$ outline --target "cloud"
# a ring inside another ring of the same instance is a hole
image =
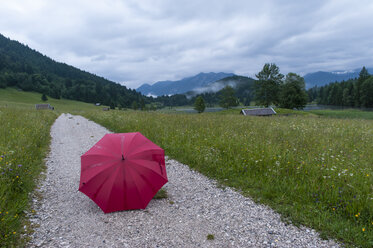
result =
[[[235,88],[237,84],[238,83],[234,81],[222,82],[217,81],[217,82],[212,83],[204,87],[201,87],[193,89],[192,95],[202,94],[203,93],[213,93],[217,92],[221,90],[226,86],[228,85],[234,88]]]
[[[169,0],[146,0],[140,1],[130,0],[124,1],[116,0],[90,1],[21,0],[13,1],[0,0],[1,7],[0,32],[9,37],[20,41],[54,59],[124,84],[131,88],[137,88],[143,83],[151,83],[162,80],[176,80],[202,72],[211,72],[227,71],[243,75],[254,76],[266,62],[276,63],[284,74],[290,71],[302,74],[320,70],[353,69],[363,66],[372,66],[373,49],[371,45],[373,22],[373,2],[366,0],[351,1],[343,0],[288,1],[282,0],[265,0],[261,1],[231,0],[211,1],[181,0],[176,2]]]

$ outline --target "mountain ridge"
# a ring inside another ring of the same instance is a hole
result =
[[[356,68],[358,69],[350,70],[344,70],[324,71],[320,71],[308,73],[303,76],[304,79],[306,83],[306,88],[311,88],[317,86],[322,86],[330,83],[337,82],[345,81],[351,79],[353,79],[359,77],[359,74],[362,68]],[[370,74],[373,73],[373,68],[367,68],[367,69]]]
[[[158,81],[152,85],[148,84],[144,84],[135,90],[145,95],[153,95],[158,96],[165,95],[182,94],[193,90],[197,88],[206,86],[211,83],[230,76],[236,75],[232,73],[219,72],[217,73],[213,72],[205,73],[202,72],[198,74],[190,77],[184,78],[180,80],[174,81],[166,80],[168,81]]]
[[[139,101],[143,96],[139,93],[133,90],[128,89],[124,86],[67,64],[62,62],[58,62],[18,41],[10,39],[0,34],[0,88],[12,87],[27,91],[32,91],[42,93],[57,99],[63,98],[92,103],[99,102],[106,105],[128,107],[135,101]]]

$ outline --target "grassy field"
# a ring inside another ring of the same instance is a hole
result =
[[[139,131],[165,149],[166,154],[217,180],[222,184],[234,187],[246,195],[252,196],[256,201],[267,204],[282,214],[283,218],[297,224],[303,224],[321,231],[322,237],[332,237],[346,243],[369,248],[373,245],[373,196],[372,191],[373,175],[373,122],[368,120],[358,120],[319,118],[312,115],[300,115],[276,117],[246,117],[235,114],[214,114],[210,113],[190,115],[151,113],[128,111],[112,111],[98,115],[96,111],[84,115],[116,132],[128,132]]]
[[[348,244],[370,248],[373,244],[373,154],[373,121],[364,119],[370,119],[369,115],[358,113],[359,119],[354,115],[337,113],[341,119],[323,117],[333,117],[336,111],[303,112],[275,109],[282,116],[272,117],[245,117],[238,114],[240,110],[229,110],[216,113],[190,114],[131,111],[98,111],[101,107],[74,101],[51,99],[47,102],[56,107],[54,111],[34,111],[34,103],[40,103],[41,94],[24,92],[13,89],[0,89],[0,227],[0,247],[19,246],[19,235],[25,222],[24,210],[29,209],[29,192],[33,190],[37,178],[44,165],[43,159],[48,151],[50,125],[62,111],[83,115],[103,125],[116,132],[126,132],[139,131],[165,149],[166,154],[217,180],[222,184],[234,187],[245,195],[250,195],[256,201],[267,204],[282,214],[284,220],[312,227],[320,231],[323,237],[332,237]]]
[[[84,111],[98,109],[92,104],[88,104],[74,101],[50,99],[46,101],[55,107],[55,111],[45,110],[35,111],[34,103],[42,103],[40,94],[20,91],[10,88],[6,89],[0,89],[0,201],[0,247],[21,247],[24,240],[20,239],[20,234],[26,231],[22,228],[27,222],[24,210],[30,212],[30,201],[29,194],[35,187],[36,181],[39,177],[40,173],[44,168],[44,159],[46,156],[49,148],[50,136],[49,134],[51,125],[61,112],[69,112],[78,114]]]
[[[96,106],[93,104],[85,103],[77,101],[61,99],[55,99],[48,97],[48,101],[45,102],[41,101],[41,93],[19,91],[13,88],[7,88],[5,89],[0,89],[0,107],[8,107],[22,109],[35,109],[35,104],[42,104],[46,103],[51,105],[55,108],[56,112],[62,113],[67,112],[78,114],[85,111],[98,109],[101,110],[103,106]]]
[[[316,110],[308,111],[311,113],[319,116],[331,118],[348,119],[364,119],[373,120],[373,111],[364,111],[353,109],[347,109],[343,110]]]
[[[50,127],[57,116],[54,112],[46,111],[27,110],[14,108],[8,108],[0,107],[0,211],[0,246],[5,247],[20,246],[19,234],[24,231],[22,228],[25,223],[25,210],[29,209],[29,193],[35,188],[35,178],[38,178],[44,164],[43,160],[48,149],[50,138],[49,133]]]

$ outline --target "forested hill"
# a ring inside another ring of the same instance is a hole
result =
[[[127,89],[126,87],[90,73],[86,72],[64,63],[59,63],[36,51],[16,41],[7,38],[0,34],[0,88],[11,87],[17,87],[26,91],[36,91],[58,99],[62,97],[64,98],[94,103],[99,102],[106,105],[112,105],[126,107],[130,107],[133,102],[140,102],[143,96],[134,90]]]

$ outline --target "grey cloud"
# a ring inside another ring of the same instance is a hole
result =
[[[254,76],[266,62],[274,62],[280,67],[282,74],[290,71],[302,74],[319,70],[354,69],[364,65],[372,67],[373,48],[370,43],[373,38],[372,30],[373,26],[373,3],[369,0],[350,1],[344,0],[315,1],[265,0],[261,1],[231,0],[212,1],[182,0],[178,1],[166,0],[154,1],[150,0],[138,1],[133,0],[73,1],[19,0],[21,1],[2,1],[0,25],[0,33],[20,41],[58,61],[64,62],[134,88],[144,83],[151,83],[162,80],[175,80],[204,71],[222,71],[245,75]]]

